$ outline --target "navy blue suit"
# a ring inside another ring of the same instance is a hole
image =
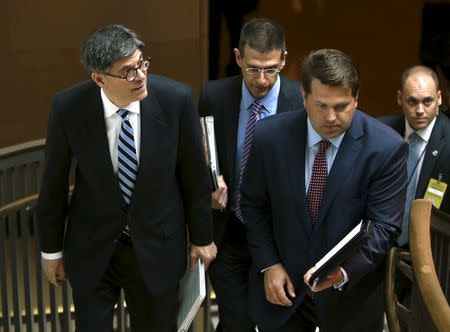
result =
[[[317,310],[321,331],[381,331],[384,306],[383,299],[384,258],[400,232],[406,191],[406,177],[407,144],[390,128],[360,111],[356,111],[353,120],[342,141],[328,177],[316,224],[312,227],[307,206],[305,182],[305,155],[307,131],[307,115],[304,111],[276,115],[263,120],[257,124],[254,143],[241,189],[242,193],[241,207],[247,222],[247,233],[252,259],[252,268],[250,274],[250,307],[252,317],[262,330],[276,328],[283,325],[294,313],[305,296],[307,287],[303,281],[303,275],[310,268],[363,218],[371,218],[374,223],[374,234],[366,244],[341,265],[350,277],[343,291],[331,288],[316,294],[313,301]],[[283,307],[269,303],[265,298],[263,269],[280,262],[286,270],[295,287],[296,295],[292,307]]]
[[[248,251],[245,228],[231,209],[235,198],[235,187],[237,180],[236,167],[237,141],[243,77],[239,75],[216,81],[207,82],[203,88],[198,107],[201,116],[214,115],[215,131],[220,169],[228,188],[228,202],[225,211],[213,210],[213,228],[214,240],[218,247],[218,254],[216,259],[211,265],[208,272],[217,296],[221,323],[219,327],[225,332],[242,332],[253,331],[253,325],[248,318],[248,271],[250,263],[250,255]],[[303,109],[300,84],[280,75],[280,88],[277,105],[276,113],[298,111]]]

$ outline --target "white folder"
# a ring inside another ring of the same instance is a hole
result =
[[[179,297],[179,301],[180,305],[177,320],[177,332],[187,332],[206,295],[205,270],[203,262],[199,259],[196,263],[194,270],[188,269],[182,279],[180,284]]]

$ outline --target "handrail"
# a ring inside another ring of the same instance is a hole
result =
[[[0,215],[2,215],[6,214],[11,210],[18,210],[24,207],[29,206],[35,204],[37,200],[39,195],[37,194],[33,194],[21,199],[16,200],[10,203],[8,203],[0,207]]]
[[[430,225],[432,214],[432,203],[428,200],[422,199],[418,199],[413,202],[411,211],[409,232],[411,256],[412,257],[413,267],[419,288],[425,303],[433,320],[440,331],[447,331],[450,327],[450,310],[449,305],[444,295],[439,281],[437,275],[431,251],[431,246]]]
[[[0,158],[4,158],[30,151],[41,149],[45,146],[46,139],[44,138],[40,138],[42,139],[38,139],[3,148],[0,149]]]

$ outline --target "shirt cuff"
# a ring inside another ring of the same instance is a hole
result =
[[[334,284],[333,286],[334,288],[340,290],[338,291],[342,291],[344,286],[348,281],[348,275],[345,270],[341,267],[340,268],[340,269],[343,275],[344,279],[341,283]]]
[[[49,260],[53,260],[62,258],[63,256],[63,251],[59,251],[61,252],[51,253],[47,253],[41,252],[42,258]]]

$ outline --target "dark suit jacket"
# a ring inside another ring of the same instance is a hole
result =
[[[442,181],[449,184],[450,178],[450,120],[444,115],[438,114],[435,124],[431,134],[430,139],[427,145],[416,191],[415,198],[423,198],[427,188],[430,178],[438,179],[440,173],[442,176]],[[380,118],[380,120],[388,125],[398,132],[404,138],[405,126],[405,119],[403,115],[393,115]],[[450,213],[450,190],[448,187],[439,210],[441,210],[447,213]]]
[[[230,211],[230,206],[234,200],[236,179],[236,159],[238,127],[242,89],[242,76],[239,75],[220,80],[207,82],[204,86],[201,94],[198,109],[201,116],[214,115],[216,141],[218,152],[219,166],[228,188],[228,204],[225,214],[213,209],[214,240],[216,244],[220,244],[223,238],[227,224],[228,213],[234,213]],[[300,91],[301,87],[299,83],[280,76],[281,80],[277,109],[277,113],[282,112],[304,109],[302,97]]]
[[[143,276],[151,293],[163,292],[176,286],[186,267],[186,223],[189,227],[189,239],[195,245],[208,245],[212,240],[210,209],[210,186],[202,148],[199,121],[193,102],[190,88],[175,81],[150,74],[148,81],[148,96],[140,102],[141,110],[141,136],[139,170],[132,199],[127,209],[120,192],[117,178],[113,171],[106,132],[104,113],[99,87],[91,81],[84,82],[59,93],[54,98],[50,115],[46,148],[46,167],[37,206],[37,216],[42,251],[51,253],[64,250],[64,262],[72,286],[78,291],[88,291],[95,286],[105,271],[117,241],[125,226],[129,225],[135,249]],[[73,159],[76,163],[76,174],[74,191],[69,205],[67,195],[69,169]],[[67,216],[68,221],[64,234],[64,221]]]
[[[305,159],[307,116],[305,112],[295,112],[277,115],[261,121],[256,126],[254,145],[248,160],[248,169],[253,171],[245,173],[241,190],[242,194],[241,207],[247,223],[249,245],[253,263],[250,273],[250,312],[259,327],[272,328],[282,325],[293,314],[305,295],[306,287],[303,281],[303,274],[349,232],[363,217],[372,219],[375,225],[373,235],[367,243],[346,261],[342,265],[350,279],[344,290],[340,291],[331,288],[316,294],[314,299],[321,324],[320,331],[376,331],[375,326],[382,327],[383,299],[384,257],[400,232],[406,189],[406,174],[407,144],[390,128],[357,110],[352,122],[341,143],[328,177],[316,224],[312,227],[307,206],[305,182]],[[276,263],[282,263],[294,284],[297,295],[293,306],[288,308],[271,304],[265,299],[264,276],[260,271]]]

